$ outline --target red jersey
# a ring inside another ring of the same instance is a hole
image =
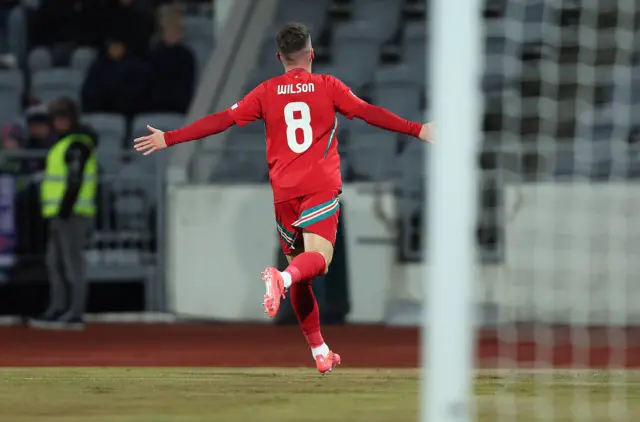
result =
[[[241,101],[231,107],[229,111],[236,124],[242,126],[258,119],[264,120],[266,129],[266,139],[267,157],[270,179],[274,194],[274,202],[280,202],[325,190],[340,190],[342,185],[337,135],[338,122],[336,112],[340,112],[349,118],[353,118],[355,110],[359,108],[362,101],[358,98],[341,82],[332,76],[310,73],[301,69],[294,69],[280,76],[269,79],[258,86]]]
[[[333,76],[310,73],[303,69],[293,69],[283,75],[266,80],[228,110],[205,117],[184,128],[165,133],[165,140],[168,146],[200,138],[221,132],[234,124],[242,126],[261,118],[265,123],[268,166],[275,204],[321,191],[341,189],[340,159],[337,148],[337,112],[350,119],[358,117],[375,126],[418,137],[423,125],[405,120],[384,109],[367,103],[354,95],[348,87]]]

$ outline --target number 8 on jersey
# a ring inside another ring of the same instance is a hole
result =
[[[287,126],[286,135],[289,148],[296,153],[302,153],[308,149],[311,145],[313,140],[313,134],[311,126],[311,116],[309,106],[304,102],[290,102],[285,105],[284,110],[284,118]],[[302,131],[303,138],[303,142],[299,143],[297,139],[297,134],[298,130]],[[299,117],[295,115],[298,113]]]

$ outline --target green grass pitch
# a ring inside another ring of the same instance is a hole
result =
[[[401,422],[418,420],[418,407],[419,372],[415,370],[351,370],[338,368],[333,374],[323,378],[310,369],[92,368],[22,368],[18,369],[0,369],[0,421],[25,422],[195,422],[203,421],[240,422]],[[510,421],[526,422],[541,421],[566,421],[631,422],[640,418],[640,374],[635,372],[602,372],[596,371],[566,372],[484,371],[476,375],[474,410],[477,422]]]

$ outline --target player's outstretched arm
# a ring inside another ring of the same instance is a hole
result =
[[[204,117],[183,128],[171,131],[165,132],[147,125],[148,130],[152,133],[148,135],[134,139],[134,148],[139,152],[143,152],[144,155],[148,155],[156,151],[181,143],[196,140],[222,132],[235,124],[235,122],[228,110]]]
[[[414,136],[425,142],[433,142],[433,123],[427,123],[423,124],[409,121],[404,119],[392,112],[381,107],[370,104],[363,101],[361,105],[355,111],[354,116],[359,118],[372,125],[377,127],[395,132]]]
[[[422,124],[409,121],[402,118],[392,112],[381,107],[370,104],[357,97],[344,83],[330,76],[328,80],[333,89],[334,105],[339,112],[350,119],[357,117],[374,126],[391,131],[414,136],[426,142],[433,142],[433,128],[431,123]]]

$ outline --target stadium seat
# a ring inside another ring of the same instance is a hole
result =
[[[484,46],[486,58],[482,84],[484,92],[489,93],[494,93],[498,92],[503,88],[505,80],[508,76],[504,73],[515,66],[505,66],[505,60],[516,60],[515,56],[520,55],[520,44],[515,40],[509,40],[505,38],[503,25],[499,24],[491,27],[484,40]]]
[[[540,44],[543,40],[543,31],[545,27],[544,23],[549,19],[547,11],[551,9],[551,6],[542,1],[534,2],[528,2],[525,9],[525,21],[523,29],[523,42],[529,44]]]
[[[199,16],[186,16],[184,19],[184,26],[185,30],[184,37],[184,43],[190,48],[194,55],[197,64],[198,74],[203,71],[214,47],[214,29],[212,19]]]
[[[543,23],[545,19],[545,8],[549,7],[545,0],[536,0],[532,1],[530,0],[524,4],[525,10],[525,22],[530,23]]]
[[[99,143],[97,154],[98,158],[98,162],[99,168],[102,174],[110,178],[113,175],[117,174],[122,168],[124,163],[122,159],[121,151],[117,151],[107,150],[101,147]]]
[[[249,77],[243,87],[243,95],[245,95],[255,88],[265,80],[262,70],[260,68],[254,69],[251,73]]]
[[[485,43],[485,53],[487,57],[499,62],[505,58],[506,49],[507,41],[503,34],[488,34]]]
[[[206,39],[213,43],[214,37],[214,24],[211,18],[200,16],[186,16],[183,18],[184,30],[184,41],[186,42],[197,39]]]
[[[279,7],[276,16],[276,25],[279,26],[291,22],[300,22],[306,25],[309,29],[313,37],[319,37],[326,24],[330,1],[328,0],[280,0]]]
[[[52,66],[52,62],[53,60],[50,51],[44,47],[40,47],[35,49],[30,52],[27,61],[27,66],[28,70],[32,73],[43,70],[50,69]]]
[[[426,32],[427,30],[425,22],[413,22],[405,26],[402,41],[402,50],[403,62],[408,65],[412,72],[412,80],[415,82],[425,81],[426,69]]]
[[[44,102],[49,102],[62,97],[68,97],[79,103],[80,90],[83,80],[83,73],[74,69],[54,68],[48,70],[44,70],[34,73],[32,81],[32,88],[31,93],[37,98]]]
[[[408,184],[417,185],[417,182],[423,178],[423,174],[425,163],[425,148],[428,151],[429,146],[413,138],[405,140],[404,146],[400,154],[400,159],[399,166],[402,179]]]
[[[243,182],[258,183],[267,180],[268,169],[264,158],[266,153],[265,146],[265,131],[263,122],[255,122],[241,128],[235,126],[230,133],[226,148],[220,151],[222,158],[212,172],[211,179],[218,182]]]
[[[212,53],[213,49],[213,44],[210,43],[203,40],[193,40],[186,44],[194,56],[196,67],[196,78],[199,78],[202,73],[207,65],[209,59]]]
[[[133,120],[131,138],[131,139],[149,134],[149,130],[145,127],[148,125],[164,131],[173,130],[178,128],[184,125],[185,121],[184,115],[177,113],[144,113],[136,116]]]
[[[405,65],[399,65],[395,66],[388,66],[377,71],[375,77],[375,84],[373,94],[373,99],[376,104],[386,108],[405,118],[412,115],[420,108],[421,86],[412,82],[411,77],[411,71],[409,67]]]
[[[379,62],[380,48],[380,40],[376,33],[376,29],[367,23],[361,22],[355,22],[353,23],[348,23],[338,26],[334,33],[333,40],[333,60],[335,76],[343,80],[353,81],[359,85],[351,87],[356,88],[372,82],[373,74]]]
[[[314,68],[314,73],[325,74],[332,75],[340,80],[350,88],[351,88],[354,93],[359,94],[361,88],[365,83],[361,80],[357,78],[355,72],[354,73],[349,65],[335,65],[333,66],[325,66],[317,68],[318,69]]]
[[[487,18],[494,19],[503,16],[505,11],[507,0],[486,0],[484,8],[484,16]]]
[[[430,150],[428,146],[411,136],[402,135],[400,139],[400,150],[397,164],[399,169],[398,172],[403,183],[408,185],[413,189],[419,186],[418,180],[423,179],[423,171],[425,164],[425,149],[427,154]],[[428,122],[431,118],[427,110],[416,111],[409,119],[416,122]]]
[[[403,4],[401,1],[393,0],[354,0],[353,5],[353,11],[352,16],[355,21],[359,21],[366,22],[378,29],[377,34],[382,41],[387,41],[395,34],[401,21],[401,15]]]
[[[398,145],[398,138],[397,134],[371,127],[364,122],[356,121],[354,130],[350,132],[348,144],[345,149],[349,158],[349,163],[357,178],[362,179],[378,181],[391,179],[395,170],[393,157],[395,157]]]
[[[98,150],[98,157],[100,166],[106,173],[116,173],[122,166],[123,141],[126,131],[126,122],[125,117],[117,114],[96,113],[82,116],[82,121],[90,126],[97,132],[99,137]]]
[[[182,114],[174,113],[144,113],[136,116],[133,120],[130,138],[125,144],[125,150],[129,150],[133,145],[133,139],[150,134],[146,126],[149,125],[158,129],[165,131],[176,129],[182,127],[185,122],[185,118]],[[168,159],[168,154],[165,150],[147,157],[137,154],[134,159],[124,171],[129,172],[140,172],[152,174],[161,167],[163,167]]]
[[[100,134],[100,143],[110,150],[121,150],[122,146],[122,142],[124,138],[126,130],[126,121],[124,116],[118,114],[104,113],[93,113],[82,116],[82,121],[90,126]]]
[[[640,64],[635,64],[635,66],[631,68],[631,74],[632,78],[631,83],[630,101],[634,110],[638,110],[638,106],[640,106]],[[627,88],[623,85],[616,85],[616,94],[619,95],[621,94],[624,95],[624,90]],[[636,122],[640,121],[640,115],[635,113],[634,118]]]
[[[89,47],[80,47],[73,52],[71,59],[71,67],[78,70],[82,72],[86,72],[95,60],[98,52],[94,49]]]
[[[600,140],[586,145],[584,144],[576,145],[574,175],[585,177],[593,181],[601,181],[615,179],[620,179],[626,176],[626,164],[628,160],[626,156],[614,156],[615,149],[620,147],[620,145],[615,145],[609,140]]]
[[[119,194],[114,197],[114,209],[116,213],[116,230],[143,230],[147,228],[148,224],[147,219],[147,215],[150,210],[149,205],[145,197],[144,192],[136,192],[132,191],[123,194]]]
[[[276,44],[274,40],[270,38],[265,37],[262,41],[261,47],[260,49],[259,58],[258,62],[263,65],[273,61],[277,61],[276,56]]]
[[[0,124],[11,122],[18,118],[20,116],[21,110],[22,95],[24,88],[24,78],[21,72],[17,70],[0,70]]]
[[[280,74],[283,72],[283,67],[276,57],[276,46],[274,40],[271,38],[265,38],[262,42],[262,46],[260,50],[260,54],[257,65],[252,74],[252,76],[259,77],[265,80]]]
[[[582,142],[586,143],[590,142],[607,141],[620,142],[626,140],[621,138],[614,140],[616,125],[614,121],[622,116],[616,116],[612,106],[609,104],[604,107],[587,109],[579,115],[576,124],[576,142]],[[622,135],[620,132],[618,135]]]

